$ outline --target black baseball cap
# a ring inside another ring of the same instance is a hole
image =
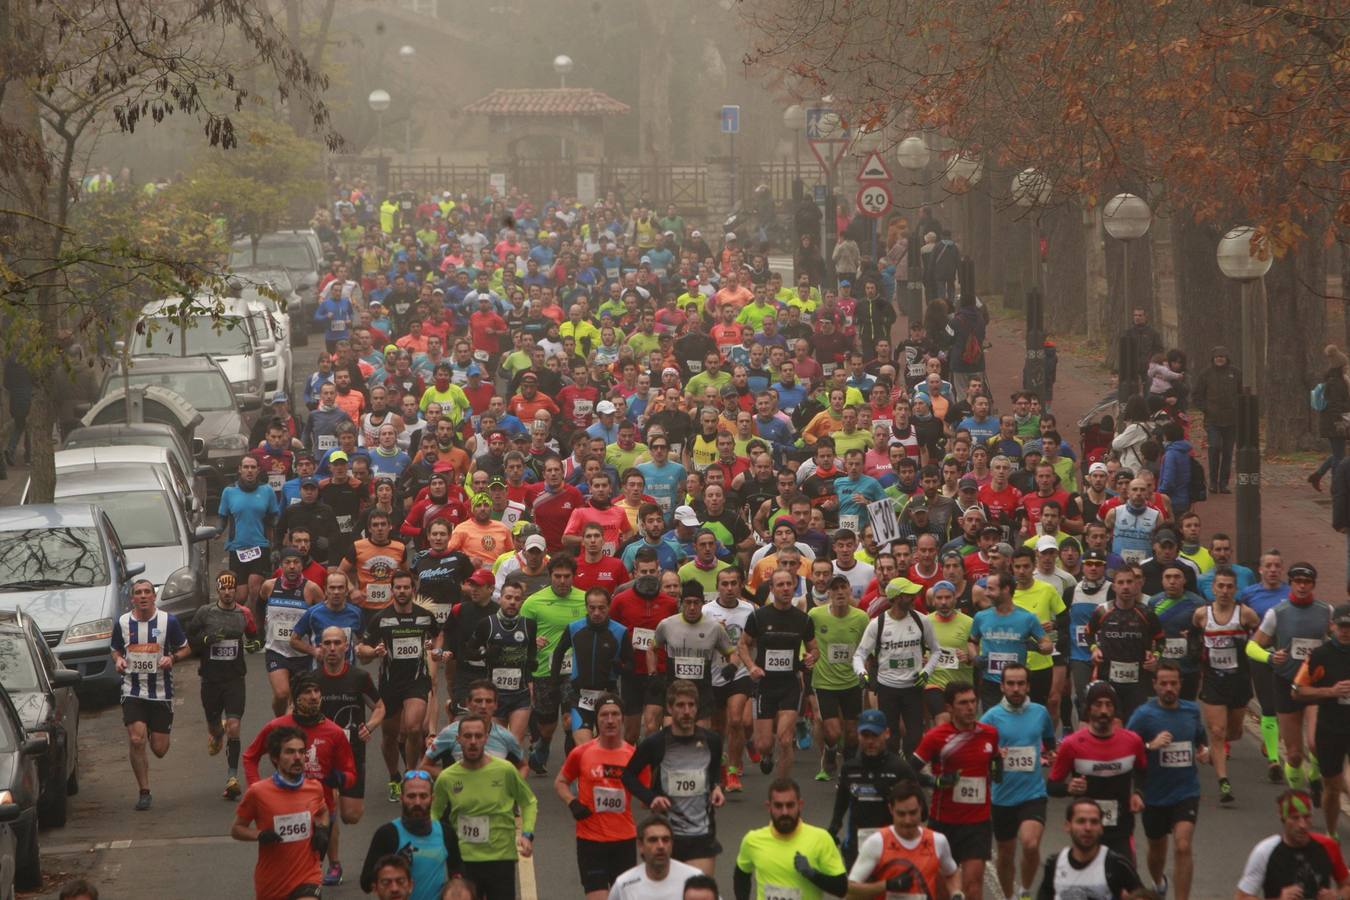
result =
[[[1091,561],[1105,563],[1107,562],[1107,557],[1105,553],[1098,549],[1089,549],[1084,551],[1081,558],[1081,562],[1085,563]]]

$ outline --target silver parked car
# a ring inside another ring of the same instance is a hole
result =
[[[129,562],[110,517],[99,507],[86,503],[57,503],[0,508],[0,608],[23,610],[34,619],[46,642],[65,666],[82,673],[81,687],[104,696],[117,696],[121,681],[111,657],[111,637],[116,619],[129,608],[130,582],[145,570],[144,564]]]
[[[159,468],[145,464],[123,464],[59,473],[55,489],[55,500],[94,504],[103,508],[112,522],[128,560],[144,566],[144,573],[154,584],[158,593],[157,606],[179,615],[194,610],[208,598],[208,542],[219,533],[215,526],[194,526],[185,514],[172,482]]]

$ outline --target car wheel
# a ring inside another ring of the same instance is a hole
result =
[[[20,890],[30,891],[40,889],[42,882],[37,826],[35,822],[30,824],[18,841],[18,855],[16,860],[15,887]]]
[[[79,790],[79,772],[78,753],[74,758],[72,767],[66,780],[66,792],[67,796],[74,796],[78,794]]]
[[[60,762],[54,764],[54,770],[49,781],[41,790],[38,806],[38,820],[43,827],[62,827],[66,824],[68,808],[68,795],[65,789],[68,779],[64,757]]]

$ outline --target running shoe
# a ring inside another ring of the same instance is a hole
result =
[[[828,782],[831,778],[830,774],[823,769],[822,769],[816,773],[814,777],[817,782]]]
[[[725,791],[729,793],[738,793],[743,791],[743,786],[739,771],[735,769],[729,769],[726,776],[725,785]]]
[[[547,768],[546,761],[533,752],[528,755],[527,762],[530,770],[536,775],[543,776],[547,774]]]
[[[392,780],[388,782],[388,798],[389,802],[394,803],[400,802],[401,792],[401,782],[397,780]]]
[[[208,735],[208,755],[215,756],[219,754],[223,746],[224,740],[224,736],[222,732],[220,735]]]
[[[262,641],[254,639],[255,640],[246,640],[244,644],[245,652],[249,654],[255,654],[259,652],[263,649]]]
[[[1164,876],[1155,883],[1155,891],[1159,897],[1166,897],[1169,885],[1169,880]]]
[[[337,886],[341,884],[343,879],[343,869],[340,863],[332,861],[323,876],[322,882],[323,886]]]
[[[796,741],[798,750],[809,750],[812,746],[812,740],[810,727],[807,722],[799,720],[796,725]]]
[[[1268,781],[1275,784],[1281,783],[1284,779],[1283,768],[1279,761],[1268,761]]]
[[[151,793],[148,791],[144,791],[139,794],[138,799],[134,807],[135,811],[148,811],[151,807]]]
[[[764,755],[760,760],[759,764],[762,774],[766,775],[770,775],[774,768],[774,760],[772,754],[768,755]]]
[[[837,772],[838,764],[838,752],[836,747],[830,746],[825,749],[822,761],[822,769],[832,776]]]
[[[1222,804],[1232,804],[1235,800],[1235,796],[1229,779],[1225,778],[1220,778],[1219,783],[1220,796],[1219,801]]]
[[[237,778],[232,776],[228,778],[222,796],[224,800],[233,801],[239,799],[242,793],[241,787]]]
[[[761,760],[761,756],[753,744],[747,744],[746,751],[749,761],[752,763],[758,764]]]

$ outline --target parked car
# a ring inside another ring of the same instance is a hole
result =
[[[121,397],[124,383],[162,388],[169,396],[148,397],[145,403],[144,418],[184,428],[191,418],[199,415],[202,420],[193,427],[193,433],[204,441],[207,464],[215,471],[212,492],[218,494],[220,488],[237,477],[238,464],[249,448],[248,438],[250,427],[230,389],[228,380],[219,365],[206,356],[146,358],[135,360],[125,377],[120,372],[110,371],[105,377],[99,400],[84,418],[85,425],[104,424],[126,418]]]
[[[18,610],[2,610],[0,614],[0,684],[9,695],[29,735],[45,735],[48,740],[47,752],[38,759],[40,783],[38,814],[42,827],[61,827],[67,822],[68,796],[78,792],[78,735],[80,704],[75,687],[81,680],[79,673],[62,665],[47,645],[32,618]]]
[[[206,489],[204,477],[196,474],[197,467],[184,472],[180,461],[169,448],[145,445],[123,445],[114,447],[94,447],[58,451],[53,455],[58,484],[64,475],[74,472],[95,471],[132,465],[153,467],[161,472],[173,486],[176,499],[191,524],[198,525],[206,511]],[[31,478],[25,483],[20,500],[20,504],[29,503]]]
[[[116,618],[129,609],[130,581],[145,571],[144,564],[128,562],[120,539],[106,511],[87,503],[55,503],[0,508],[0,609],[19,609],[31,616],[62,664],[82,674],[81,690],[104,697],[116,697],[122,684],[111,656],[111,636]]]
[[[177,615],[194,610],[208,599],[208,542],[220,532],[215,526],[201,525],[200,513],[190,519],[184,512],[172,481],[160,469],[144,464],[125,464],[59,473],[55,484],[55,501],[87,503],[101,507],[112,522],[129,563],[144,565],[144,575],[154,583],[158,594],[157,606]]]
[[[210,470],[197,460],[205,457],[205,443],[201,438],[184,439],[182,432],[173,425],[157,422],[146,421],[142,423],[97,425],[80,427],[67,433],[61,448],[63,450],[121,446],[154,446],[167,448],[178,461],[183,470],[192,472],[195,478],[200,479],[210,474]]]
[[[274,232],[261,237],[255,250],[249,237],[238,240],[233,243],[229,264],[231,269],[242,275],[251,270],[285,269],[289,273],[298,299],[299,311],[292,311],[299,322],[310,322],[318,305],[318,285],[324,268],[323,253],[319,239],[312,229]]]
[[[262,356],[265,392],[269,395],[278,390],[287,391],[292,370],[292,357],[290,344],[285,335],[286,327],[278,320],[286,315],[279,312],[274,301],[262,296],[245,301],[259,337],[259,351]]]
[[[186,303],[181,297],[145,304],[133,331],[130,352],[132,358],[198,355],[208,355],[218,363],[226,375],[232,392],[247,410],[262,407],[265,388],[261,345],[264,337],[258,331],[258,324],[245,301],[238,298],[203,296],[195,299],[194,308],[216,307],[213,312],[192,312],[180,317],[179,313]]]
[[[0,897],[13,898],[15,889],[32,891],[41,887],[42,879],[40,862],[38,808],[40,793],[39,759],[47,753],[49,741],[46,735],[27,736],[22,719],[8,693],[0,689]]]
[[[295,288],[291,274],[283,269],[268,270],[263,269],[234,273],[242,283],[240,296],[247,302],[261,302],[272,315],[287,345],[306,346],[308,341],[308,329],[303,329],[297,334],[291,327],[292,320],[299,321],[304,311],[304,306]],[[276,296],[271,296],[261,288],[269,288]]]

